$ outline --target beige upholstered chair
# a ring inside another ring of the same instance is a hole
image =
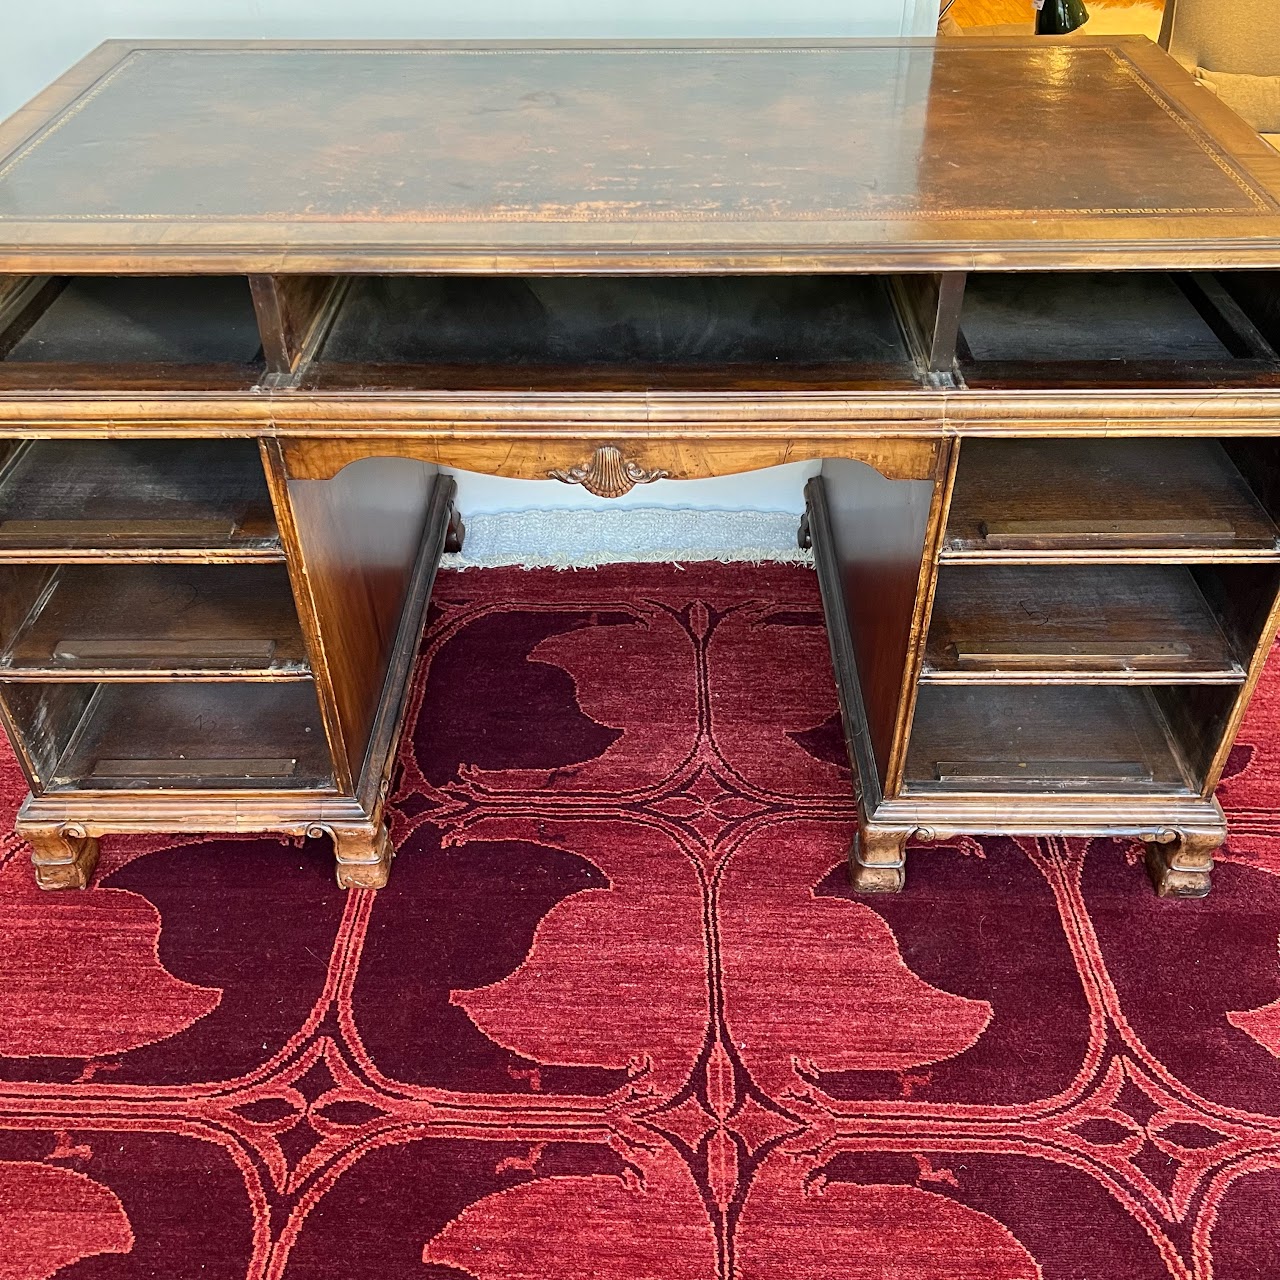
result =
[[[1210,72],[1280,78],[1280,4],[1275,0],[1166,0],[1160,43],[1180,62],[1194,73],[1199,68]],[[1264,134],[1273,145],[1280,146],[1280,133]]]

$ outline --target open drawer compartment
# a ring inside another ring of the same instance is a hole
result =
[[[1191,714],[1187,694],[1207,693],[1216,700],[1220,725],[1234,700],[1235,690],[1200,686],[1185,690],[1176,687],[1093,685],[967,685],[925,684],[920,687],[904,775],[903,793],[1131,793],[1198,794],[1214,742],[1184,742]],[[1211,739],[1213,730],[1207,722],[1201,728]]]
[[[6,679],[304,679],[311,673],[288,578],[284,565],[97,564],[0,564],[0,676]]]
[[[230,390],[252,387],[263,373],[262,344],[247,277],[237,276],[151,277],[153,276],[0,277],[0,389],[47,390],[96,387],[138,389],[171,387]]]
[[[0,683],[0,696],[17,735],[33,787],[38,790],[135,790],[312,789],[332,787],[332,768],[314,685],[309,681],[246,683],[100,683],[96,682]]]
[[[1245,383],[1280,384],[1280,356],[1218,274],[1114,271],[1071,273],[973,273],[967,279],[957,352],[965,382],[978,388],[1006,385],[1159,385]]]
[[[448,388],[643,389],[648,387],[762,389],[790,386],[911,386],[917,380],[884,276],[509,276],[356,276],[350,281],[302,382],[307,388]]]
[[[62,440],[11,441],[0,471],[0,558],[133,558],[282,560],[283,554],[259,450],[252,440]]]
[[[1034,563],[1038,560],[1141,559],[1153,560],[1234,559],[1277,560],[1280,556],[1280,535],[1275,522],[1275,479],[1278,455],[1275,441],[1241,442],[1193,438],[968,439],[962,444],[941,556],[943,560],[969,558]]]
[[[927,683],[1166,683],[1171,681],[1239,685],[1244,681],[1268,608],[1279,586],[1277,569],[1263,565],[1240,566],[1136,564],[1025,566],[971,563],[941,565],[921,678]]]

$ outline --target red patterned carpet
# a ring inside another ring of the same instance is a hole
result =
[[[107,840],[98,881],[85,893],[36,892],[24,849],[10,837],[0,875],[0,1277],[228,1277],[479,1280],[1136,1280],[1280,1277],[1280,753],[1270,750],[1280,676],[1265,684],[1222,793],[1234,825],[1213,895],[1200,904],[1157,901],[1133,848],[1115,841],[960,840],[915,851],[904,896],[853,901],[841,860],[854,815],[815,583],[804,569],[702,566],[441,576],[396,793],[397,862],[387,891],[346,896],[334,888],[328,847],[259,840]],[[21,790],[9,764],[4,800],[12,811]]]

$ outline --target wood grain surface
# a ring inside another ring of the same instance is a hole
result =
[[[1280,230],[1280,157],[1147,39],[1007,40],[679,44],[335,45],[115,43],[34,107],[0,128],[0,270],[128,269],[131,264],[261,272],[368,268],[372,261],[439,270],[599,270],[663,261],[665,270],[807,270],[855,261],[922,268],[1066,264],[1122,244],[1150,261],[1255,260]],[[289,120],[288,147],[263,147],[260,122]]]

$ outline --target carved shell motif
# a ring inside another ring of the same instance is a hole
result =
[[[580,484],[589,492],[600,497],[615,498],[626,494],[637,484],[651,483],[656,480],[667,478],[669,473],[662,469],[647,470],[634,461],[625,459],[620,450],[612,445],[598,446],[587,463],[566,469],[554,469],[548,472],[549,477],[570,484]]]

